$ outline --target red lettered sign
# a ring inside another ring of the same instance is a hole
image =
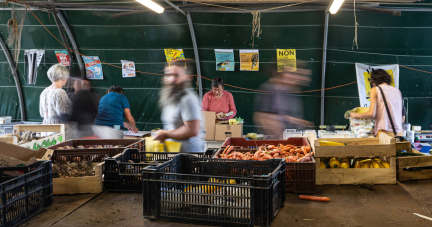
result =
[[[68,66],[70,65],[70,61],[67,51],[55,51],[55,52],[58,62],[64,66]]]

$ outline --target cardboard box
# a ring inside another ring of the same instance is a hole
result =
[[[0,167],[12,167],[16,166],[29,165],[39,160],[49,160],[46,148],[41,148],[37,150],[34,150],[19,146],[7,143],[0,142]],[[15,175],[13,174],[8,172],[8,175]]]
[[[215,134],[216,116],[216,112],[207,111],[203,111],[203,113],[205,124],[205,132],[206,130],[205,139],[207,141],[214,141],[215,139]]]
[[[215,136],[215,140],[218,141],[226,141],[224,140],[228,137],[242,137],[243,131],[243,124],[233,125],[223,122],[224,123],[220,122],[216,124]]]

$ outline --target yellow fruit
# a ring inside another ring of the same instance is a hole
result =
[[[381,161],[381,163],[384,167],[385,168],[390,168],[390,164],[387,162]]]
[[[325,165],[323,161],[320,161],[320,169],[326,169]]]
[[[362,169],[363,168],[370,168],[370,162],[365,162],[364,161]]]
[[[381,168],[377,161],[376,160],[372,160],[372,164],[373,168]]]
[[[330,169],[331,168],[339,168],[341,164],[336,158],[332,158],[329,162]]]
[[[356,113],[365,113],[369,111],[369,107],[358,107],[356,111]]]
[[[347,162],[341,162],[340,168],[344,168],[345,169],[349,168],[349,163]]]
[[[320,140],[319,143],[320,146],[343,146],[347,145],[345,143],[341,143],[329,141],[324,141]]]
[[[208,181],[208,182],[215,183],[219,183],[219,180],[214,178],[210,178]]]
[[[361,162],[357,160],[355,164],[354,168],[362,168],[362,163]]]

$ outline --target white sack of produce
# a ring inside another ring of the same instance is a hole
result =
[[[373,136],[374,132],[374,120],[372,119],[354,119],[350,118],[350,123],[351,131],[355,133],[357,138],[368,138],[369,136]]]
[[[344,116],[347,120],[348,118],[350,122],[350,127],[352,132],[355,133],[357,138],[367,138],[374,135],[374,120],[369,118],[354,119],[349,117],[349,116],[351,112],[358,113],[365,113],[369,111],[369,107],[358,107],[348,111],[347,110]]]

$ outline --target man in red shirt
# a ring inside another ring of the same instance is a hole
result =
[[[202,102],[202,107],[203,111],[209,111],[216,112],[216,118],[220,120],[228,120],[234,117],[237,113],[236,108],[234,103],[234,99],[231,93],[224,90],[224,85],[222,77],[216,77],[212,79],[211,87],[212,85],[212,91],[207,92],[204,96]]]

